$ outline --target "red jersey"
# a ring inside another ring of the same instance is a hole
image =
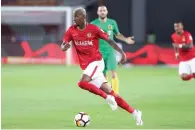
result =
[[[78,29],[76,25],[73,25],[65,32],[63,40],[64,43],[68,43],[68,42],[72,41],[75,46],[77,54],[78,54],[79,61],[80,63],[80,67],[84,70],[88,65],[89,64],[94,61],[101,60],[102,58],[102,56],[100,52],[99,51],[99,38],[103,39],[104,40],[108,40],[109,36],[103,31],[98,27],[95,25],[91,24],[87,24],[84,30],[82,30]]]
[[[178,44],[189,44],[193,42],[193,39],[190,33],[191,32],[185,31],[180,35],[179,36],[176,32],[172,34],[171,38],[172,38],[173,43]],[[179,56],[181,61],[186,61],[191,59],[195,57],[195,51],[194,53],[193,48],[189,49],[184,49],[180,48],[178,49],[179,53]]]

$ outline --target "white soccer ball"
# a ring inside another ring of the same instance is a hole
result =
[[[90,117],[87,113],[83,112],[79,112],[75,117],[74,121],[77,126],[80,127],[84,127],[89,125],[90,123]]]

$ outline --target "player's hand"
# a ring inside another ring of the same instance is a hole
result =
[[[68,43],[64,44],[63,42],[61,45],[61,50],[64,51],[65,51],[70,48],[70,44]]]
[[[134,44],[136,42],[133,40],[134,36],[130,37],[127,37],[125,41],[126,43],[130,44]]]
[[[179,54],[177,53],[175,53],[176,60],[177,60],[181,59],[179,58]]]
[[[123,64],[127,61],[126,54],[124,53],[123,52],[122,57],[120,63]]]

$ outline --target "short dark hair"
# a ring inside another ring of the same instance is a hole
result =
[[[183,21],[181,20],[177,20],[173,23],[179,24],[177,23],[181,23],[183,26]]]
[[[105,5],[101,4],[97,7],[99,8],[100,7],[107,7]]]

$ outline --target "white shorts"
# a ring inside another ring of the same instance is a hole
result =
[[[103,59],[99,61],[95,61],[89,64],[87,67],[83,72],[83,74],[85,74],[91,77],[92,81],[89,82],[91,83],[97,87],[100,88],[103,83],[107,82],[106,78],[104,76],[103,71],[105,66],[104,63]]]
[[[192,59],[187,61],[181,61],[179,64],[179,72],[180,76],[182,74],[190,74],[195,73],[195,58]]]

